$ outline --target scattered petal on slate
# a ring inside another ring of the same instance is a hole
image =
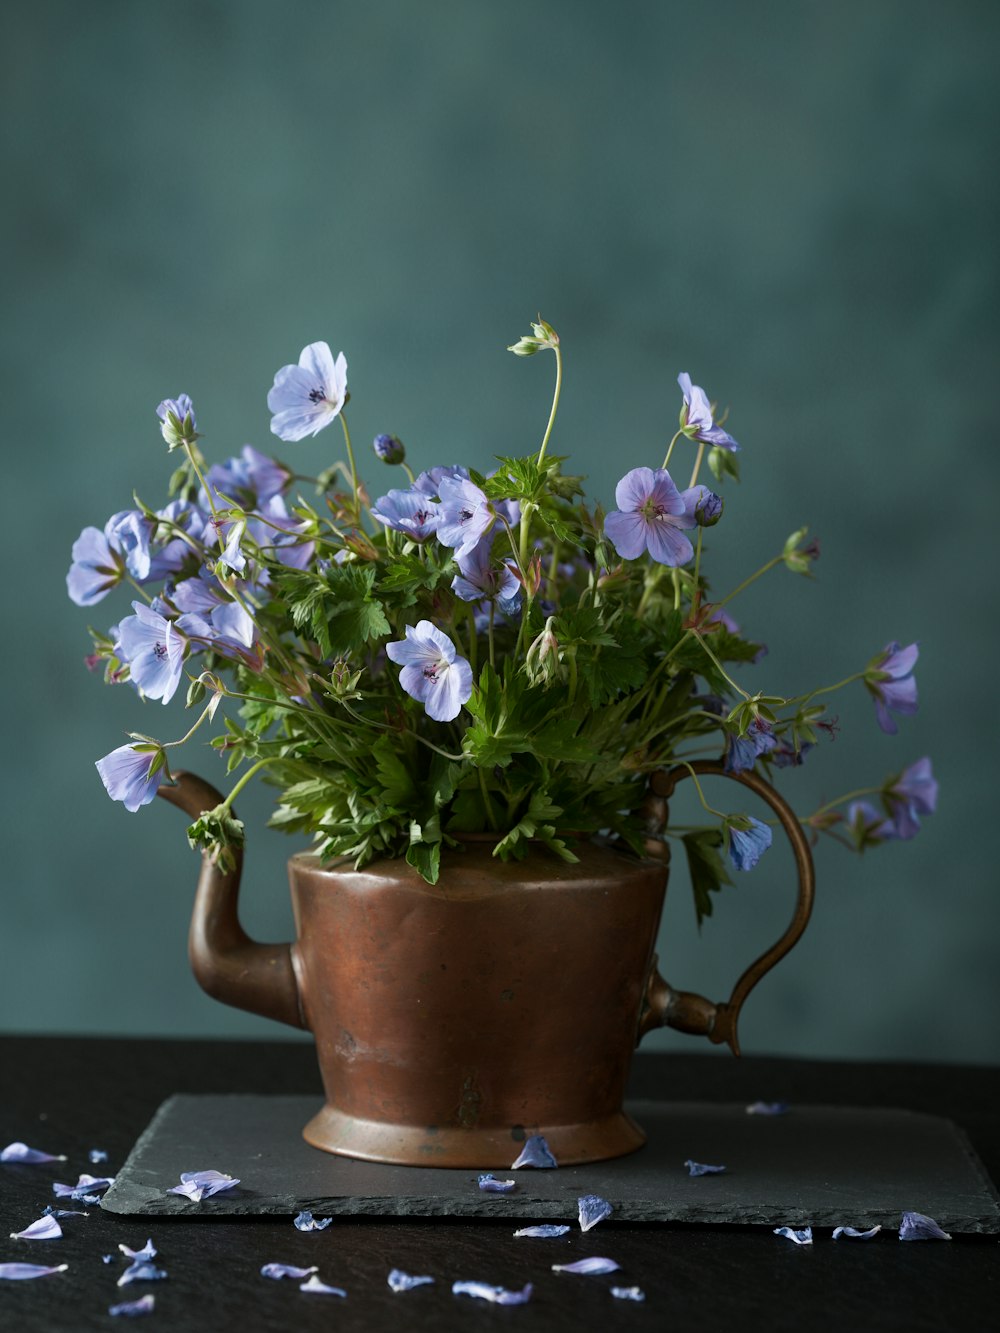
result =
[[[155,1299],[152,1294],[148,1294],[137,1300],[109,1307],[108,1314],[114,1316],[134,1317],[152,1313],[155,1307]]]
[[[566,1224],[540,1224],[518,1230],[513,1233],[513,1237],[551,1238],[562,1236],[571,1230],[570,1226]]]
[[[108,1152],[101,1149],[94,1148],[89,1151],[88,1156],[91,1163],[96,1165],[108,1161]]]
[[[604,1274],[621,1269],[616,1261],[606,1257],[592,1256],[564,1265],[556,1264],[552,1266],[552,1272],[588,1275]]]
[[[418,1286],[434,1283],[435,1278],[425,1275],[410,1275],[398,1269],[394,1269],[389,1272],[387,1282],[392,1291],[397,1292],[409,1291]]]
[[[637,1286],[627,1287],[620,1287],[614,1286],[609,1289],[612,1296],[618,1299],[640,1302],[645,1301],[645,1294],[642,1289]]]
[[[935,1220],[918,1212],[908,1212],[903,1212],[899,1232],[899,1239],[907,1241],[914,1240],[951,1240],[951,1235],[941,1229]]]
[[[318,1271],[318,1266],[304,1268],[281,1263],[267,1263],[260,1270],[261,1276],[276,1280],[284,1278],[288,1278],[301,1280]]]
[[[528,1137],[521,1152],[517,1158],[511,1165],[511,1170],[526,1167],[545,1169],[556,1168],[558,1164],[556,1159],[549,1148],[544,1137],[540,1135],[533,1135]]]
[[[0,1280],[28,1280],[67,1271],[68,1267],[66,1263],[53,1267],[49,1267],[27,1263],[0,1263]]]
[[[716,1165],[700,1163],[689,1159],[683,1164],[687,1167],[689,1176],[694,1177],[724,1173],[727,1168],[723,1165]]]
[[[300,1285],[299,1290],[308,1293],[336,1295],[343,1298],[347,1296],[346,1290],[323,1283],[314,1273],[308,1280]]]
[[[105,1264],[110,1264],[114,1262],[115,1258],[115,1254],[106,1254],[102,1256],[102,1262]]]
[[[850,1226],[838,1226],[833,1230],[832,1237],[836,1241],[842,1237],[850,1239],[856,1239],[867,1240],[872,1238],[882,1230],[881,1226],[877,1225],[867,1230],[859,1230]]]
[[[166,1271],[145,1260],[136,1260],[124,1271],[118,1280],[116,1285],[120,1287],[139,1281],[153,1281],[165,1279],[168,1275]]]
[[[478,1176],[478,1186],[481,1191],[499,1193],[509,1193],[517,1189],[517,1183],[513,1179],[505,1180],[496,1179],[491,1172]]]
[[[99,1194],[114,1184],[115,1177],[95,1177],[82,1172],[76,1185],[54,1182],[52,1188],[57,1197],[69,1197],[79,1201],[88,1202],[99,1201]]]
[[[241,1182],[227,1174],[212,1170],[192,1172],[182,1172],[180,1176],[181,1183],[177,1186],[168,1188],[165,1192],[188,1196],[193,1201],[198,1202],[215,1194],[233,1188]]]
[[[579,1222],[581,1231],[587,1231],[609,1216],[613,1210],[609,1202],[596,1195],[588,1195],[578,1198]]]
[[[332,1218],[316,1219],[310,1211],[304,1209],[293,1219],[294,1225],[298,1230],[305,1232],[320,1231],[331,1225]]]
[[[29,1240],[40,1240],[61,1238],[63,1234],[62,1229],[56,1217],[49,1215],[45,1215],[32,1223],[22,1231],[10,1234],[10,1239]]]
[[[809,1245],[813,1243],[812,1228],[808,1226],[802,1229],[797,1230],[787,1226],[783,1226],[773,1229],[774,1234],[788,1239],[799,1245]]]
[[[5,1147],[0,1153],[0,1162],[19,1162],[32,1164],[67,1160],[66,1155],[52,1155],[39,1150],[32,1149],[22,1142],[16,1141]]]
[[[135,1250],[124,1244],[120,1243],[118,1248],[121,1253],[130,1259],[139,1261],[150,1260],[156,1256],[158,1252],[151,1239],[147,1239],[145,1246],[141,1249]]]
[[[73,1210],[56,1208],[51,1205],[48,1205],[42,1210],[43,1216],[51,1216],[57,1218],[72,1216],[88,1217],[90,1214],[84,1210]]]
[[[502,1305],[513,1305],[526,1303],[531,1297],[533,1288],[530,1282],[519,1292],[476,1281],[455,1281],[452,1286],[452,1294],[457,1295],[465,1295]]]

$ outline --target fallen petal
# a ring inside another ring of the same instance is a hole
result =
[[[387,1282],[392,1291],[397,1292],[407,1291],[419,1286],[434,1283],[435,1279],[430,1276],[423,1275],[419,1276],[410,1275],[398,1269],[394,1269],[389,1272]]]
[[[115,1258],[115,1254],[104,1254],[102,1257],[102,1262],[105,1264],[110,1264],[114,1262]]]
[[[934,1219],[917,1212],[903,1212],[899,1233],[899,1239],[907,1241],[914,1240],[951,1240],[951,1235],[941,1229]]]
[[[637,1286],[627,1287],[613,1287],[609,1288],[612,1296],[619,1299],[641,1302],[645,1300],[645,1295],[642,1289]]]
[[[502,1305],[513,1305],[526,1303],[531,1297],[533,1288],[531,1283],[526,1284],[521,1291],[515,1291],[475,1281],[455,1281],[452,1286],[452,1294],[457,1295],[465,1295]]]
[[[478,1187],[482,1192],[509,1193],[515,1190],[518,1184],[513,1179],[503,1180],[496,1179],[490,1172],[478,1176]]]
[[[88,1155],[89,1159],[92,1164],[99,1164],[108,1161],[108,1154],[105,1150],[93,1148],[89,1151]]]
[[[193,1201],[198,1202],[215,1194],[233,1188],[241,1182],[230,1175],[213,1170],[193,1172],[182,1172],[180,1176],[181,1183],[177,1186],[168,1188],[165,1192],[187,1196]]]
[[[293,1219],[295,1227],[301,1231],[306,1232],[323,1230],[331,1224],[333,1218],[315,1219],[310,1211],[304,1210]]]
[[[134,1250],[122,1243],[119,1244],[119,1251],[127,1257],[133,1260],[146,1261],[150,1260],[155,1257],[158,1252],[151,1239],[147,1239],[145,1246],[142,1249]]]
[[[51,1205],[47,1205],[42,1211],[44,1216],[51,1216],[57,1218],[72,1216],[88,1217],[89,1213],[84,1210],[73,1210],[56,1208]]]
[[[518,1230],[513,1233],[513,1237],[552,1238],[561,1236],[570,1231],[570,1226],[566,1224],[540,1224]]]
[[[261,1276],[276,1280],[284,1278],[296,1279],[300,1280],[318,1272],[318,1266],[304,1268],[281,1263],[267,1263],[260,1270]]]
[[[115,1285],[120,1287],[139,1281],[152,1281],[165,1279],[168,1275],[166,1271],[145,1260],[136,1260],[122,1274]]]
[[[49,1267],[25,1263],[0,1263],[0,1280],[27,1280],[51,1275],[68,1270],[68,1264],[63,1264],[53,1267]]]
[[[328,1285],[323,1282],[314,1274],[308,1280],[300,1285],[299,1290],[303,1292],[335,1295],[343,1298],[347,1296],[346,1291],[340,1288]]]
[[[511,1170],[526,1167],[532,1167],[542,1169],[552,1169],[558,1166],[557,1160],[550,1150],[544,1137],[540,1135],[533,1135],[528,1137],[521,1152],[517,1158],[511,1165]]]
[[[773,1102],[757,1101],[745,1107],[747,1115],[778,1116],[788,1113],[789,1108],[788,1102]]]
[[[808,1226],[802,1229],[797,1230],[787,1226],[784,1226],[773,1229],[774,1234],[781,1236],[790,1240],[799,1245],[809,1245],[813,1243],[812,1228]]]
[[[52,1155],[39,1150],[32,1149],[22,1142],[17,1141],[10,1144],[0,1152],[0,1161],[5,1162],[39,1163],[68,1160],[65,1155]]]
[[[134,1317],[152,1313],[155,1307],[155,1299],[152,1294],[148,1294],[137,1300],[109,1307],[108,1314],[114,1316]]]
[[[592,1256],[564,1265],[552,1265],[552,1272],[588,1275],[603,1274],[621,1269],[616,1261],[606,1257]]]
[[[683,1164],[687,1167],[689,1176],[696,1177],[707,1175],[724,1173],[727,1168],[723,1165],[715,1165],[700,1163],[689,1159]]]
[[[585,1232],[590,1229],[609,1216],[613,1210],[611,1204],[599,1196],[593,1195],[588,1195],[578,1198],[578,1213],[580,1229]]]
[[[839,1226],[833,1229],[832,1238],[836,1240],[842,1237],[850,1239],[858,1239],[867,1240],[872,1238],[882,1230],[881,1226],[877,1225],[867,1230],[859,1230],[850,1226]]]
[[[115,1177],[95,1177],[82,1172],[76,1185],[54,1182],[52,1188],[57,1197],[70,1197],[79,1201],[89,1202],[95,1199],[99,1200],[99,1194],[114,1184]]]
[[[45,1215],[32,1223],[22,1231],[10,1234],[10,1239],[31,1240],[39,1240],[60,1238],[63,1234],[61,1226],[54,1215]]]

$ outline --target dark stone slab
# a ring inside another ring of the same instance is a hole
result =
[[[594,1193],[613,1203],[615,1221],[729,1224],[898,1227],[903,1210],[924,1212],[952,1233],[1000,1233],[1000,1200],[961,1131],[948,1119],[902,1110],[802,1105],[779,1117],[749,1116],[741,1104],[634,1102],[627,1107],[647,1132],[650,1142],[637,1153],[614,1161],[548,1171],[520,1170],[513,1195],[480,1192],[475,1171],[373,1164],[321,1153],[301,1140],[301,1128],[317,1108],[314,1098],[297,1096],[177,1095],[165,1102],[136,1144],[102,1205],[111,1213],[150,1216],[292,1215],[305,1207],[319,1216],[436,1218],[443,1216],[576,1221],[578,1196]],[[186,1171],[216,1169],[240,1178],[241,1186],[197,1203],[165,1192]],[[683,1165],[686,1159],[727,1166],[726,1174],[691,1178]]]

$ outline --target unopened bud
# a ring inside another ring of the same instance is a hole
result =
[[[176,400],[165,400],[158,405],[156,412],[161,421],[161,433],[171,451],[186,444],[193,445],[199,437],[192,401],[187,394],[180,394]]]
[[[405,449],[403,443],[394,435],[384,433],[375,436],[373,443],[373,449],[377,457],[386,464],[393,465],[401,464],[405,458]]]

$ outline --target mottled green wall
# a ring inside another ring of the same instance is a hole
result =
[[[997,294],[996,67],[1000,12],[994,4],[851,0],[847,3],[455,3],[24,0],[6,7],[3,100],[5,315],[3,326],[5,615],[5,890],[0,929],[0,1027],[29,1030],[263,1034],[277,1029],[209,1002],[186,974],[183,937],[196,869],[178,814],[161,803],[132,817],[106,799],[92,763],[136,728],[179,735],[184,715],[107,690],[82,667],[86,621],[114,622],[124,602],[84,613],[64,599],[63,579],[73,538],[140,495],[159,504],[170,467],[151,412],[163,395],[190,392],[212,453],[270,444],[265,397],[274,370],[321,337],[349,357],[354,435],[399,432],[418,465],[461,460],[486,468],[493,453],[530,449],[545,424],[552,366],[503,352],[539,309],[562,333],[566,356],[564,403],[553,448],[570,453],[606,501],[625,468],[658,461],[676,418],[681,368],[730,405],[745,474],[712,538],[709,567],[720,593],[773,553],[792,529],[807,522],[824,547],[815,585],[777,573],[740,604],[739,617],[771,646],[752,681],[788,694],[850,673],[891,640],[920,640],[921,713],[885,738],[860,687],[837,703],[842,733],[784,785],[802,809],[930,753],[942,786],[940,809],[916,840],[857,860],[833,845],[819,849],[820,898],[811,934],[750,1002],[743,1031],[746,1049],[839,1056],[997,1059],[996,725],[994,720]],[[675,984],[719,992],[790,911],[787,858],[741,879],[699,941],[680,874],[671,891],[667,971]],[[245,917],[255,934],[279,938],[290,930],[283,881],[287,842],[264,830],[265,796],[242,803],[251,831]],[[282,452],[317,470],[337,447],[331,432]]]

